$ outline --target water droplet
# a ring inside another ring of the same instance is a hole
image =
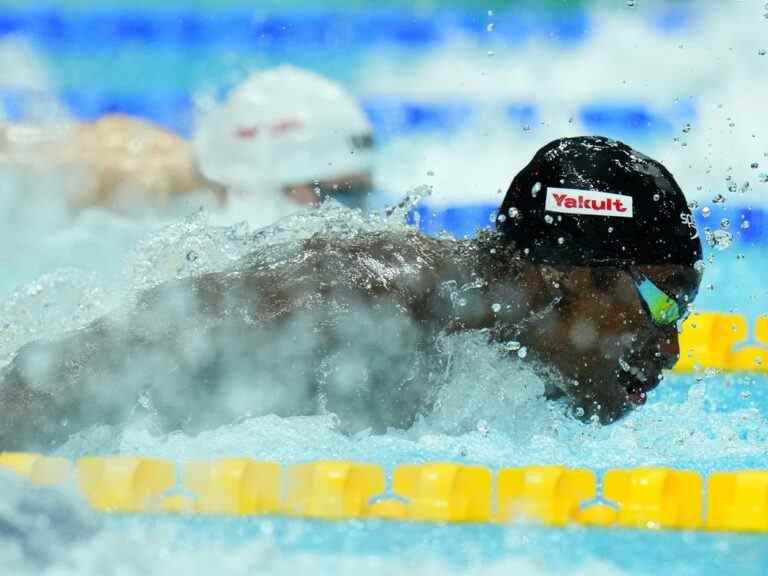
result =
[[[634,8],[636,5],[636,0],[626,0],[626,3],[627,7],[632,8]]]
[[[527,355],[527,348],[524,346],[523,345],[517,352],[518,357],[521,359],[525,358]]]
[[[195,262],[199,257],[197,253],[193,250],[190,250],[186,255],[186,257],[187,261],[191,262]]]
[[[608,233],[612,233],[614,229],[612,228],[614,227],[608,227]]]
[[[525,255],[529,255],[530,253],[530,249],[526,247],[527,248],[524,248],[523,252]]]
[[[564,237],[558,237],[557,241],[559,245],[563,245],[565,240],[564,241]]]
[[[658,193],[653,195],[653,200],[657,202],[660,200],[660,195]]]
[[[579,406],[574,409],[574,413],[577,418],[581,418],[583,417],[585,413],[584,409],[580,406]]]
[[[768,183],[768,173],[760,173],[758,176],[758,180],[762,183]]]
[[[496,53],[492,50],[488,50],[487,52],[487,56],[489,57],[493,57],[495,54]]]
[[[551,224],[553,223],[553,219],[551,215],[547,214],[548,215],[545,215],[544,219],[547,224]]]
[[[484,436],[489,435],[487,434],[491,431],[486,421],[481,419],[477,423],[476,428],[479,433]]]
[[[486,27],[486,31],[489,32],[489,33],[494,31],[495,25],[492,21],[491,23],[490,22]]]
[[[137,402],[140,406],[146,410],[152,410],[152,400],[149,392],[145,390],[141,392],[137,400]]]
[[[541,183],[540,182],[536,182],[533,186],[531,190],[531,193],[532,197],[536,198],[542,187]]]
[[[750,223],[748,220],[744,220],[741,224],[740,228],[745,230],[750,228]]]
[[[707,217],[710,215],[711,211],[711,210],[708,206],[704,206],[703,208],[702,206],[701,212],[702,216],[706,218]]]
[[[690,123],[686,123],[683,125],[682,132],[687,134],[688,133],[690,132],[692,127]]]
[[[428,170],[426,174],[428,175],[426,176],[434,176],[434,171],[430,170]]]
[[[740,393],[740,396],[741,398],[746,400],[751,398],[751,393],[748,391],[744,391]]]
[[[726,197],[721,194],[717,194],[713,199],[713,203],[718,204],[722,204],[726,202]],[[732,185],[729,185],[729,190],[731,186]],[[735,184],[731,184],[734,186],[735,188]]]
[[[741,253],[739,253],[736,255],[736,259],[739,260],[743,260],[745,259],[745,255]]]
[[[498,303],[494,303],[491,307],[494,313],[499,313],[501,310],[502,306]]]
[[[509,351],[517,351],[521,348],[521,344],[519,342],[515,341],[509,341],[504,344],[504,348]]]
[[[722,229],[727,229],[729,228],[731,223],[729,219],[727,218],[723,218],[720,223],[721,230]]]
[[[715,250],[723,251],[731,246],[733,239],[733,235],[729,232],[722,230],[714,230],[716,231],[705,230],[705,236],[710,247],[717,249]]]
[[[698,208],[698,202],[695,200],[691,200],[688,204],[688,208],[693,211],[694,210],[697,208]],[[701,190],[701,187],[700,186],[696,189]]]
[[[507,217],[503,214],[499,214],[497,218],[497,220],[499,223],[503,223],[506,221]]]
[[[758,55],[762,56],[766,55],[767,52],[766,49],[763,48],[758,50]]]
[[[749,191],[751,187],[749,182],[746,182],[740,187],[739,192],[740,194],[744,194],[748,192]]]
[[[751,168],[753,169],[757,169],[759,167],[759,163],[757,162],[752,162],[750,165]]]
[[[515,207],[510,207],[508,211],[508,214],[510,218],[515,219],[519,217],[520,215],[519,210]]]

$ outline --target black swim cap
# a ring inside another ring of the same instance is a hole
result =
[[[701,243],[683,192],[670,173],[663,165],[620,142],[602,137],[576,137],[556,140],[539,150],[531,161],[512,181],[497,218],[497,228],[508,239],[514,242],[521,255],[534,262],[585,266],[674,264],[691,267],[702,258]]]

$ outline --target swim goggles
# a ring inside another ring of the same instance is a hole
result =
[[[664,292],[642,273],[630,268],[628,271],[631,276],[644,308],[656,325],[663,326],[669,326],[685,319],[689,313],[688,305],[691,300],[688,295],[683,295],[676,299]]]

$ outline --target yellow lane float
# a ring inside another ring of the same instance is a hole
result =
[[[750,334],[747,320],[743,315],[714,312],[695,312],[684,322],[679,336],[680,358],[673,371],[680,373],[689,373],[709,369],[737,372],[768,372],[768,316],[762,316],[756,319],[754,334]]]
[[[0,453],[0,469],[24,477],[34,485],[76,485],[93,508],[112,513],[178,513],[238,516],[281,515],[331,520],[372,519],[450,523],[524,522],[549,526],[577,525],[600,527],[768,532],[768,471],[712,472],[705,483],[697,472],[662,468],[611,469],[598,478],[594,471],[557,466],[533,466],[501,469],[495,473],[488,467],[449,463],[406,464],[394,468],[390,487],[382,466],[345,461],[322,461],[281,467],[278,463],[239,459],[188,462],[179,468],[171,461],[126,456],[80,459],[74,465],[65,459],[47,457],[35,453]]]
[[[497,516],[500,521],[519,519],[538,522],[547,525],[562,526],[578,520],[578,513],[582,503],[595,498],[596,492],[596,481],[593,471],[582,469],[571,469],[560,466],[529,466],[531,467],[503,469],[497,475]]]
[[[469,466],[452,463],[431,463],[422,465],[401,465],[394,470],[393,491],[410,502],[407,508],[408,517],[413,519],[443,522],[490,522],[492,507],[492,474],[489,468],[478,466]]]

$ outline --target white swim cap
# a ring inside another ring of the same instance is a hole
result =
[[[194,148],[199,170],[209,179],[229,186],[278,188],[293,184],[303,184],[318,180],[327,180],[371,170],[372,128],[359,103],[338,85],[314,73],[289,66],[281,66],[254,74],[232,92],[223,104],[206,113],[198,125],[194,139]]]

